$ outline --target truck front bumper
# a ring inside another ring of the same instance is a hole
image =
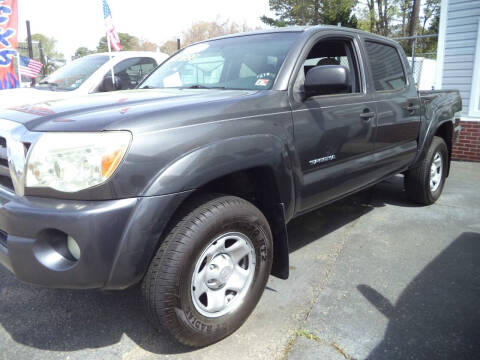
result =
[[[191,193],[189,192],[159,196],[102,201],[70,201],[44,198],[20,197],[0,187],[0,262],[22,281],[42,286],[58,288],[95,288],[118,289],[125,288],[137,282],[142,278],[157,247],[160,236],[168,220],[181,202]],[[77,260],[69,250],[67,240],[69,236],[75,240],[80,250],[80,255]]]

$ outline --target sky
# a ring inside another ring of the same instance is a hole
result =
[[[198,21],[211,21],[219,17],[223,20],[229,20],[241,24],[245,23],[251,27],[261,26],[260,17],[265,14],[271,16],[268,6],[268,0],[172,0],[168,1],[160,0],[108,0],[117,32],[125,32],[160,45],[164,42],[174,37],[180,37],[182,32]],[[91,49],[95,49],[100,39],[105,33],[103,21],[103,13],[102,0],[18,0],[19,8],[19,40],[23,41],[26,37],[25,21],[30,20],[32,34],[41,33],[57,40],[56,48],[69,60],[79,46],[85,46]]]

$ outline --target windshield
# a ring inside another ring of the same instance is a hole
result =
[[[254,90],[271,88],[288,51],[298,36],[298,33],[291,32],[243,36],[214,40],[193,45],[185,49],[165,62],[142,83],[138,88],[217,88]]]
[[[98,69],[109,60],[109,57],[104,55],[99,55],[95,56],[88,56],[75,60],[59,69],[38,84],[39,87],[46,86],[56,90],[65,90],[70,91],[76,89],[85,81]]]

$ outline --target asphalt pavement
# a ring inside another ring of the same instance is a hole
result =
[[[455,162],[441,198],[431,207],[416,206],[408,201],[402,187],[402,176],[397,176],[372,188],[292,221],[288,226],[291,249],[290,278],[286,281],[271,277],[259,305],[241,329],[227,339],[204,349],[194,350],[177,344],[166,334],[159,334],[149,326],[138,302],[138,287],[116,292],[92,291],[74,291],[43,289],[19,283],[8,271],[0,267],[0,359],[106,359],[293,359],[479,359],[480,352],[480,164]]]

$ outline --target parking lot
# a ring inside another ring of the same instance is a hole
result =
[[[408,201],[402,187],[403,177],[397,176],[370,189],[290,222],[291,265],[290,278],[284,281],[271,277],[266,290],[257,308],[241,329],[230,337],[208,348],[194,350],[178,345],[165,334],[158,334],[149,326],[138,303],[136,288],[120,292],[51,290],[20,284],[5,268],[0,268],[0,359],[151,359],[155,358],[210,359],[475,359],[480,352],[480,164],[455,162],[441,199],[431,207],[416,206]]]

